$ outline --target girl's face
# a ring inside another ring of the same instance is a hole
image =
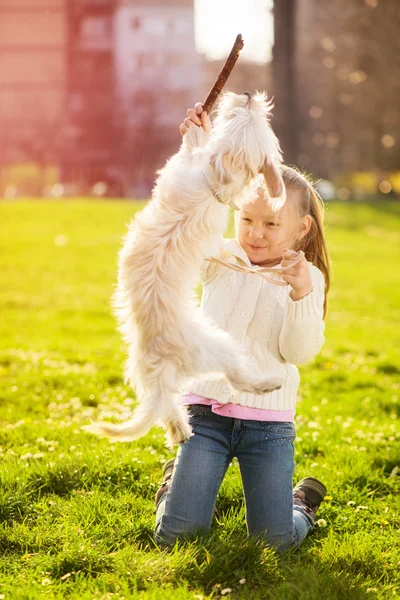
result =
[[[268,261],[280,260],[285,249],[290,249],[297,237],[302,237],[300,230],[304,228],[301,223],[297,224],[293,222],[290,206],[297,199],[290,196],[299,193],[295,190],[287,189],[287,202],[280,211],[274,212],[265,198],[262,189],[259,193],[256,201],[245,204],[240,212],[237,233],[237,238],[240,245],[246,253],[250,261],[254,264],[260,264]]]

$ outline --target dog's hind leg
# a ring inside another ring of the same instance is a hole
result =
[[[163,425],[166,430],[166,438],[168,447],[173,448],[175,445],[187,440],[192,434],[191,428],[189,424],[187,411],[184,406],[181,406],[176,400],[171,407],[170,413],[167,418],[163,420]]]
[[[272,373],[268,376],[252,364],[250,358],[245,354],[241,345],[237,342],[225,331],[202,325],[193,335],[196,340],[196,353],[197,363],[195,367],[201,373],[214,372],[222,372],[234,388],[241,391],[257,394],[264,394],[280,388],[284,384],[284,379],[281,374]]]

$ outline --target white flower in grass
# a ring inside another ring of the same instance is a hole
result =
[[[322,528],[327,526],[327,523],[325,519],[320,519],[316,521],[316,524],[317,526]]]
[[[225,595],[231,593],[232,591],[232,589],[230,588],[224,588],[221,592],[220,591],[221,595]]]
[[[239,580],[239,583],[243,585],[246,584],[246,578],[241,578],[243,579]]]
[[[52,582],[51,581],[49,578],[43,578],[42,581],[42,586],[46,586],[51,585]]]
[[[54,237],[54,245],[61,247],[65,246],[68,244],[69,240],[68,236],[61,234],[59,234]]]
[[[20,456],[21,460],[27,460],[33,457],[33,454],[30,452],[24,454]]]

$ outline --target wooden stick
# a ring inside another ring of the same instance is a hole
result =
[[[244,46],[244,42],[241,34],[238,34],[231,51],[213,86],[210,90],[203,104],[203,110],[209,114],[222,90],[233,68],[239,57],[240,52]]]

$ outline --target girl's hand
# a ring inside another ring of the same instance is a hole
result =
[[[300,300],[310,293],[313,288],[311,277],[307,261],[305,257],[294,266],[283,273],[282,276],[283,280],[289,284],[292,288],[290,295],[293,300]],[[281,266],[286,268],[298,255],[298,253],[292,250],[285,250],[282,257]]]
[[[203,111],[202,103],[197,103],[194,109],[190,108],[187,111],[187,117],[184,121],[180,126],[180,132],[182,136],[186,134],[192,124],[198,126],[202,126],[203,130],[207,133],[211,133],[212,127],[210,119],[206,111]]]

